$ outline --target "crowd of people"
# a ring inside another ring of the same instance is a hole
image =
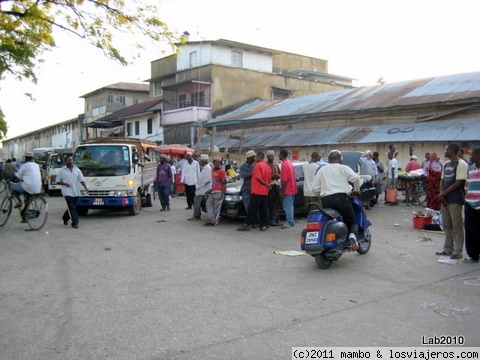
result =
[[[423,169],[426,175],[427,185],[427,200],[426,207],[432,210],[439,211],[443,230],[445,234],[443,249],[436,252],[436,255],[449,257],[456,260],[463,258],[463,252],[464,244],[467,257],[462,260],[467,263],[478,263],[480,256],[480,198],[480,148],[476,148],[470,152],[470,160],[464,159],[465,151],[456,144],[450,143],[445,147],[444,156],[447,160],[444,165],[436,152],[427,152],[421,164],[415,155],[410,155],[410,160],[405,166],[405,171],[409,172]],[[396,160],[396,153],[394,145],[387,153],[387,174],[384,178],[385,192],[389,189],[396,189],[398,177],[398,164]],[[379,171],[381,161],[376,160]],[[384,201],[388,204],[396,204],[396,202]]]
[[[238,169],[228,157],[225,165],[220,156],[214,156],[211,162],[208,155],[204,154],[195,159],[192,152],[188,152],[177,161],[161,153],[156,173],[155,183],[161,205],[160,211],[170,211],[170,197],[174,195],[175,174],[181,174],[178,180],[184,187],[187,210],[194,210],[188,221],[200,221],[202,216],[202,201],[206,193],[210,192],[206,202],[207,216],[204,226],[214,226],[218,223],[228,179],[237,176],[243,179],[241,193],[246,215],[245,223],[236,230],[245,232],[255,228],[265,231],[271,226],[279,226],[283,229],[294,227],[294,198],[298,191],[294,168],[286,150],[282,149],[278,155],[279,165],[275,160],[275,150],[269,150],[265,153],[250,150],[245,153],[245,160]],[[463,262],[478,263],[480,259],[480,154],[480,147],[468,152],[470,160],[464,159],[464,153],[457,144],[451,143],[445,147],[444,155],[447,160],[443,165],[436,152],[426,153],[424,159],[420,164],[416,155],[411,155],[404,171],[411,172],[423,169],[427,177],[427,208],[440,212],[445,238],[443,248],[435,254],[449,256],[453,259],[462,259],[464,244],[467,255]],[[356,238],[357,228],[348,196],[352,190],[358,192],[362,184],[361,175],[369,175],[377,190],[371,206],[378,202],[379,195],[385,192],[385,204],[395,204],[399,201],[387,201],[387,190],[397,188],[399,165],[395,146],[391,145],[386,155],[386,162],[382,163],[378,152],[365,151],[359,160],[357,173],[342,163],[342,153],[335,149],[328,154],[328,167],[316,150],[312,152],[310,160],[302,165],[304,177],[304,196],[305,206],[313,203],[320,207],[329,207],[338,210],[343,216],[348,229],[352,248],[357,247]],[[41,189],[41,178],[39,166],[34,162],[33,154],[26,153],[24,163],[20,167],[15,159],[8,159],[2,168],[1,177],[8,180],[20,179],[20,182],[11,181],[10,186],[17,201],[15,208],[23,206],[20,195],[38,193]],[[71,219],[73,228],[78,228],[78,218],[75,208],[76,199],[80,194],[79,183],[88,191],[83,174],[73,163],[72,156],[67,156],[65,165],[57,177],[57,184],[62,185],[62,193],[67,203],[67,210],[62,217],[66,226]],[[286,221],[281,224],[278,213],[280,203],[285,215]]]

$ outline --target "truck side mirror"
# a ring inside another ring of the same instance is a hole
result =
[[[139,155],[137,151],[134,151],[132,155],[132,161],[134,165],[138,164],[139,160]]]

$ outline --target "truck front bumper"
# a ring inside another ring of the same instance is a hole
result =
[[[128,207],[134,205],[134,197],[79,197],[77,200],[76,206],[82,207],[86,207],[94,209],[97,208],[109,208]]]

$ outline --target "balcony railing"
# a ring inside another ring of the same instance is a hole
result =
[[[200,121],[206,121],[211,119],[211,108],[195,107],[186,107],[186,108],[164,111],[162,118],[162,125],[173,125],[183,123],[195,122]]]

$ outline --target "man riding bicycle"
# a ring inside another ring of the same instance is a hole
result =
[[[15,198],[16,198],[17,202],[14,208],[19,208],[23,206],[23,203],[20,196],[22,194],[24,194],[26,203],[28,195],[40,193],[42,184],[41,178],[40,167],[34,161],[33,153],[27,152],[24,155],[25,161],[20,168],[15,174],[15,177],[21,181],[19,182],[10,182],[10,188]],[[21,213],[22,213],[22,223],[27,221],[24,212],[24,208]]]

